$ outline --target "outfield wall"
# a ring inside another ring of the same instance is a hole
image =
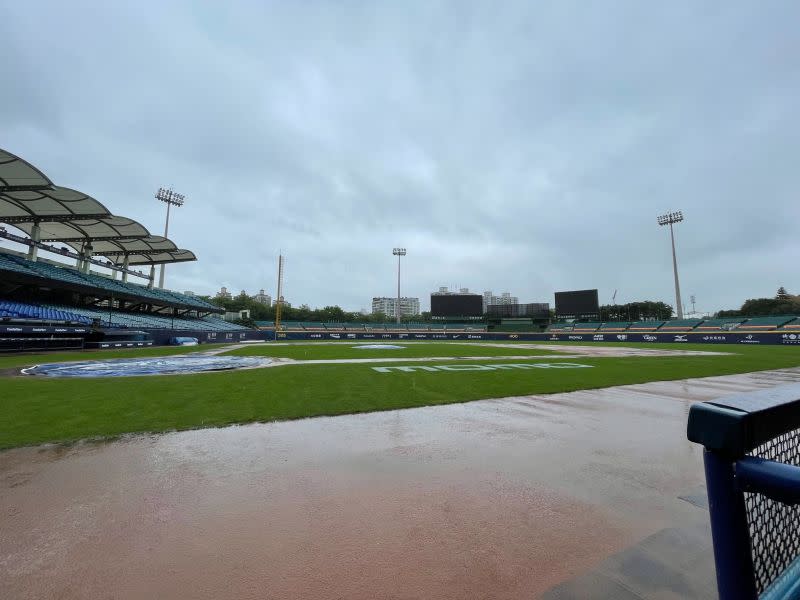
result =
[[[775,332],[751,333],[733,333],[729,332],[711,333],[704,332],[686,333],[592,333],[585,334],[569,333],[492,333],[485,332],[445,333],[354,332],[279,332],[276,336],[276,340],[341,340],[345,341],[362,340],[448,340],[453,341],[482,340],[486,341],[573,342],[614,342],[727,344],[774,345],[800,345],[800,332],[791,333]],[[265,332],[267,339],[272,339],[273,332]]]

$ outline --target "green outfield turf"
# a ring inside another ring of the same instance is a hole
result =
[[[190,375],[139,377],[107,379],[53,379],[29,377],[0,377],[0,449],[44,442],[106,437],[135,432],[153,432],[230,424],[382,410],[449,403],[486,398],[537,393],[549,393],[659,380],[667,380],[800,366],[800,347],[702,346],[698,349],[724,351],[732,354],[713,356],[560,359],[557,355],[543,359],[514,359],[508,362],[535,364],[580,363],[593,368],[555,369],[410,372],[377,372],[372,364],[292,365],[263,369]],[[482,364],[478,361],[455,360],[438,363],[401,363],[428,366]],[[71,358],[86,359],[87,353],[70,354]],[[493,359],[483,364],[504,364],[502,360]],[[166,349],[136,352],[138,356]],[[21,357],[20,364],[36,364],[29,360]],[[475,346],[475,354],[489,348]],[[692,348],[685,345],[675,345],[683,350]],[[17,357],[4,357],[10,363]]]
[[[237,348],[226,353],[232,355],[249,356],[284,357],[299,360],[385,358],[452,357],[513,356],[531,355],[536,356],[555,354],[548,350],[534,350],[512,346],[502,347],[485,346],[467,342],[460,343],[452,342],[405,342],[401,340],[386,340],[382,341],[353,343],[348,342],[265,344],[258,344]],[[358,347],[378,344],[383,345],[403,346],[399,349],[371,349]]]

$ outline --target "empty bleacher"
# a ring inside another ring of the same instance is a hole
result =
[[[796,319],[796,317],[792,315],[793,316],[782,316],[756,317],[748,319],[736,328],[737,331],[768,331],[783,327]]]
[[[600,331],[615,332],[626,331],[631,324],[631,322],[605,322],[600,326]]]
[[[159,315],[151,313],[119,311],[90,307],[75,307],[64,305],[45,305],[46,308],[72,313],[87,318],[91,322],[95,319],[102,327],[111,328],[164,329],[217,331],[239,331],[246,330],[249,328],[236,324],[227,322],[217,317],[210,316],[198,318],[182,316]]]
[[[696,327],[696,331],[726,331],[731,330],[744,321],[744,318],[719,318],[717,319],[708,319],[704,321]]]
[[[149,301],[161,305],[175,305],[204,311],[221,312],[220,308],[201,299],[176,292],[155,288],[151,289],[144,286],[113,279],[92,273],[83,273],[67,265],[59,266],[42,261],[33,262],[21,256],[0,252],[0,271],[8,271],[31,277],[54,281],[81,288],[95,291],[102,296],[130,297]]]
[[[57,308],[4,300],[0,300],[0,319],[27,320],[67,323],[92,324],[92,319],[77,313],[71,310],[64,310]]]
[[[785,324],[780,328],[783,330],[800,331],[800,317],[798,317]]]
[[[658,320],[656,321],[639,321],[631,323],[629,327],[628,326],[628,331],[635,332],[648,332],[655,331],[665,323],[664,321]]]
[[[578,323],[574,323],[572,331],[579,333],[588,333],[596,331],[601,327],[602,323],[600,322],[580,322]]]
[[[684,332],[692,330],[699,325],[703,321],[700,319],[675,319],[664,323],[659,329],[659,331],[672,332]]]

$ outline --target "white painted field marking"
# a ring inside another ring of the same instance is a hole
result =
[[[486,371],[520,369],[524,370],[535,369],[559,369],[582,368],[592,368],[593,365],[574,363],[558,362],[560,363],[513,363],[489,365],[472,365],[466,364],[431,366],[423,366],[419,365],[411,366],[392,366],[372,367],[373,370],[380,373],[425,371],[426,372],[455,371]]]

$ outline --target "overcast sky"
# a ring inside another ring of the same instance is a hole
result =
[[[372,297],[396,294],[395,246],[405,246],[402,291],[429,306],[429,292],[443,285],[510,292],[524,302],[553,301],[554,290],[599,288],[601,302],[652,299],[674,303],[669,233],[655,222],[658,214],[681,209],[687,219],[675,228],[684,303],[696,294],[698,311],[738,307],[745,298],[772,296],[780,285],[800,294],[800,34],[800,2],[565,2],[510,1],[494,2],[233,2],[229,3],[59,2],[0,2],[0,147],[29,160],[58,184],[92,194],[115,213],[138,219],[154,233],[163,233],[164,207],[152,197],[159,186],[172,186],[188,198],[171,222],[170,236],[178,246],[196,251],[198,262],[168,267],[167,287],[207,294],[220,288],[275,293],[278,252],[286,255],[285,296],[293,305],[369,307]]]

